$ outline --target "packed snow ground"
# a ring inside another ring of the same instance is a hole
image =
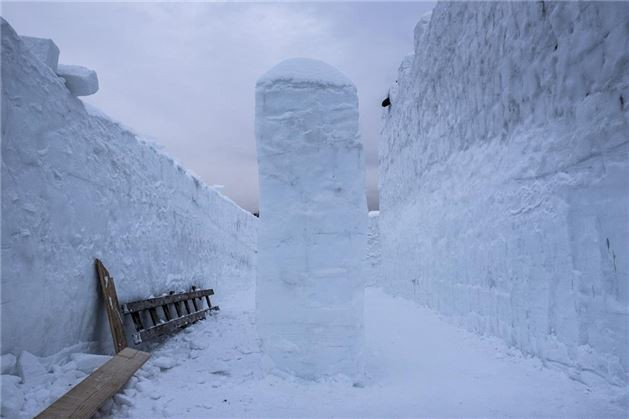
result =
[[[567,377],[564,373],[546,368],[536,358],[524,358],[496,339],[483,339],[446,322],[433,312],[407,300],[390,296],[379,289],[368,288],[365,296],[366,374],[364,381],[357,385],[342,377],[313,381],[266,373],[256,339],[253,293],[242,294],[221,302],[221,311],[215,316],[191,327],[170,339],[153,352],[151,359],[126,388],[108,413],[113,417],[212,417],[342,416],[346,417],[447,416],[527,416],[602,417],[625,416],[629,413],[615,400],[620,396],[603,389],[592,389]]]

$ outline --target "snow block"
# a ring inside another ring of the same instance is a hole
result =
[[[152,361],[152,365],[158,366],[161,370],[165,370],[170,369],[177,365],[174,359],[169,357],[162,356],[157,358]]]
[[[44,382],[48,373],[37,357],[27,351],[23,351],[20,355],[17,362],[17,371],[23,383],[29,385],[35,385]]]
[[[76,353],[71,355],[71,359],[74,363],[77,369],[87,374],[89,374],[104,364],[112,358],[112,356],[92,354]]]
[[[1,356],[0,360],[1,370],[1,374],[14,374],[16,366],[17,359],[15,355],[9,353]]]
[[[278,368],[308,379],[341,373],[352,377],[360,374],[365,254],[366,250],[367,210],[364,183],[363,151],[358,132],[358,102],[356,89],[350,80],[337,70],[321,61],[306,59],[292,59],[281,62],[258,80],[256,88],[256,132],[260,187],[260,217],[258,267],[256,294],[257,326],[263,350]]]
[[[406,58],[400,67],[391,107],[384,112],[385,124],[380,151],[380,233],[384,282],[389,292],[413,298],[477,332],[501,337],[508,343],[555,365],[564,366],[580,381],[598,375],[619,386],[629,381],[629,195],[626,188],[629,177],[629,35],[629,3],[509,2],[437,3],[429,20],[423,18],[416,27],[414,54]]]
[[[21,36],[20,38],[24,44],[26,50],[30,51],[34,55],[40,60],[53,70],[53,72],[56,72],[58,67],[58,59],[60,51],[56,44],[50,39],[25,36]]]
[[[65,79],[65,83],[67,87],[74,96],[86,96],[91,95],[97,92],[99,87],[97,75],[95,71],[78,65],[68,65],[60,64],[58,67],[57,74],[61,77]]]

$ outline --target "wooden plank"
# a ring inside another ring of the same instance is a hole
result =
[[[208,289],[204,290],[200,290],[183,293],[169,295],[142,300],[134,301],[120,305],[125,314],[153,308],[167,304],[180,302],[188,300],[192,298],[199,298],[212,295],[214,294],[213,289]]]
[[[150,357],[148,353],[129,348],[125,348],[110,360],[95,371],[38,415],[35,419],[70,418],[89,418],[96,413],[101,406],[124,386],[131,377]]]
[[[120,307],[117,296],[114,280],[109,273],[100,260],[96,259],[95,264],[102,292],[103,299],[106,309],[115,350],[118,353],[128,346],[126,336],[124,332],[123,319],[119,307]]]
[[[177,315],[177,317],[181,317],[182,313],[181,315],[180,303],[178,302],[176,302],[172,304],[175,308]]]
[[[160,322],[160,320],[157,314],[157,312],[155,308],[151,308],[149,309],[148,309],[153,325],[158,325]]]
[[[172,318],[170,312],[169,307],[166,303],[166,305],[161,306],[166,319],[166,321],[170,321]]]
[[[191,298],[193,299],[191,300],[193,304],[194,310],[195,312],[200,310],[199,306],[198,308],[197,300],[195,298]]]
[[[157,337],[164,334],[170,333],[177,329],[193,323],[206,317],[206,311],[217,310],[214,308],[210,309],[206,309],[188,314],[186,315],[138,332],[133,334],[134,343],[138,344]]]
[[[131,313],[131,315],[136,331],[140,331],[140,330],[144,329],[143,323],[140,315],[139,312],[133,312],[135,313]]]
[[[192,298],[192,301],[194,308],[195,311],[199,311],[199,310],[203,309],[203,306],[201,304],[200,308],[197,303],[197,298]],[[191,289],[191,291],[196,291],[196,286],[192,286]]]

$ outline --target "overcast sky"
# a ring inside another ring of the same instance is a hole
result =
[[[361,135],[366,150],[367,188],[370,209],[377,209],[377,153],[381,123],[381,102],[395,77],[402,58],[412,51],[413,29],[420,16],[433,8],[434,3],[284,3],[278,4],[238,3],[16,3],[2,2],[2,15],[20,34],[52,38],[61,50],[60,63],[85,65],[98,72],[100,91],[84,99],[134,131],[158,143],[172,156],[210,185],[225,185],[224,193],[242,206],[252,211],[257,209],[258,185],[254,130],[254,90],[256,79],[280,60],[297,56],[321,59],[335,66],[355,82],[359,94]]]

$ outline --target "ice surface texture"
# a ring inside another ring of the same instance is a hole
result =
[[[63,81],[26,50],[11,27],[2,21],[2,319],[2,352],[18,354],[24,349],[39,355],[50,354],[77,342],[99,339],[110,346],[111,338],[95,275],[94,257],[101,258],[115,279],[120,301],[144,297],[166,291],[187,289],[192,285],[215,288],[219,298],[238,284],[254,280],[256,219],[190,174],[172,160],[108,119],[88,114],[81,101],[70,94]]]
[[[629,3],[438,3],[430,20],[424,18],[418,25],[414,55],[405,58],[391,94],[392,106],[385,111],[384,141],[380,151],[380,222],[385,286],[399,294],[408,295],[441,312],[452,316],[473,331],[502,337],[506,342],[540,358],[549,365],[566,367],[577,380],[592,381],[602,378],[612,383],[626,383],[629,370],[628,185],[629,169]]]
[[[97,75],[95,71],[82,66],[74,65],[68,65],[60,64],[58,67],[57,74],[61,77],[65,79],[66,86],[74,96],[87,96],[95,93],[98,91],[99,85]]]
[[[381,260],[381,250],[379,226],[379,211],[370,211],[368,214],[368,234],[366,260],[366,267],[367,271],[365,277],[367,286],[381,286],[382,282],[380,269],[382,261]]]
[[[351,376],[358,375],[360,368],[365,253],[366,249],[367,218],[362,147],[358,134],[358,100],[354,85],[337,70],[320,61],[305,59],[290,59],[279,64],[259,79],[256,90],[256,131],[260,186],[260,216],[257,288],[257,326],[264,350],[278,368],[306,378],[314,378],[341,373]]]
[[[60,52],[56,44],[50,39],[25,36],[21,36],[20,38],[24,44],[26,50],[28,50],[40,60],[50,67],[53,72],[57,72],[59,52]]]

